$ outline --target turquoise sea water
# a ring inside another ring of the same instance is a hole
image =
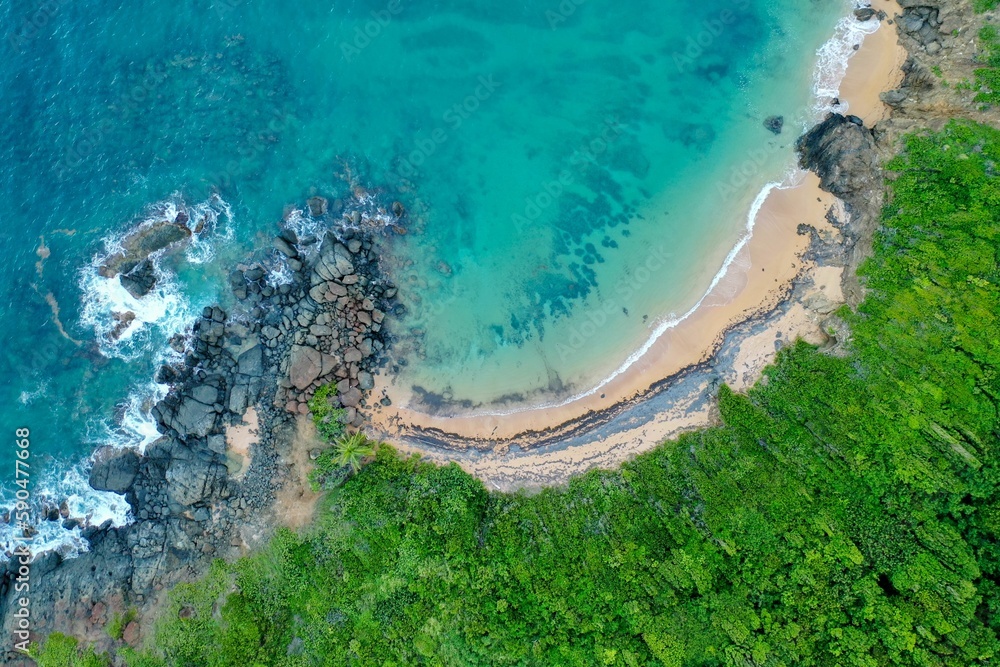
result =
[[[136,445],[155,437],[145,412],[161,391],[150,382],[170,336],[204,305],[226,297],[225,275],[234,262],[266,245],[290,207],[317,193],[351,200],[351,186],[366,188],[379,203],[400,200],[410,212],[407,234],[388,241],[388,263],[409,313],[396,326],[402,378],[438,407],[454,403],[488,410],[585,391],[643,342],[655,323],[692,305],[743,231],[750,203],[766,182],[781,179],[791,160],[791,142],[814,114],[813,76],[817,51],[850,8],[844,0],[571,0],[529,3],[411,0],[277,3],[258,0],[152,0],[142,3],[8,0],[0,5],[4,55],[0,69],[0,181],[5,202],[0,269],[0,420],[12,439],[15,428],[30,427],[36,489],[80,490],[82,478],[71,468],[100,444]],[[137,304],[94,275],[92,264],[127,228],[165,206],[195,206],[210,222],[193,247],[161,264],[160,290]],[[73,497],[73,510],[123,518],[121,501],[94,493]],[[104,340],[112,311],[128,308],[140,316],[121,344]],[[13,497],[13,447],[3,447],[9,473],[0,472],[0,500]],[[769,114],[785,115],[785,132],[776,138],[761,123]]]

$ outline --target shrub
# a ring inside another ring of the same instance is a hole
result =
[[[333,407],[332,402],[336,395],[336,386],[332,384],[326,384],[318,389],[308,403],[309,410],[320,437],[327,443],[332,443],[344,433],[346,411],[340,408]]]

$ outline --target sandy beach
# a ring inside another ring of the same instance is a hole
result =
[[[829,210],[842,217],[839,201],[819,189],[817,176],[801,173],[796,184],[773,189],[761,206],[752,235],[716,286],[689,317],[661,335],[638,360],[596,392],[560,406],[528,409],[504,416],[432,416],[409,408],[409,393],[384,373],[376,379],[371,432],[400,449],[416,452],[438,462],[454,460],[493,488],[506,490],[558,482],[591,468],[612,466],[687,430],[711,424],[715,415],[709,385],[723,381],[740,390],[751,385],[784,342],[802,338],[818,344],[826,339],[819,322],[843,300],[840,288],[843,267],[820,266],[806,258],[810,236],[799,233],[800,225],[811,226],[822,239],[836,243],[839,232],[826,219]],[[870,126],[884,118],[888,110],[878,94],[899,84],[905,51],[898,43],[894,26],[884,21],[852,57],[840,93],[841,102]],[[896,5],[890,0],[874,0],[872,7],[886,11],[891,20]],[[390,408],[376,404],[380,396],[392,398]],[[724,349],[728,350],[725,363],[711,363]]]

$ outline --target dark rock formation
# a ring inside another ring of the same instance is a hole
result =
[[[123,287],[133,296],[138,299],[143,297],[150,293],[155,285],[156,281],[155,269],[151,260],[148,257],[143,260],[127,273],[121,274],[119,279]]]
[[[784,116],[770,116],[764,120],[764,127],[776,135],[781,134],[784,123]]]
[[[160,251],[189,238],[192,234],[191,230],[183,223],[165,221],[143,226],[125,237],[121,242],[122,250],[106,258],[99,269],[102,276],[111,278],[121,273],[129,273],[154,253]]]
[[[923,93],[932,89],[935,84],[935,77],[931,71],[911,56],[906,59],[902,67],[904,76],[899,88],[881,93],[880,98],[884,103],[896,110],[903,108],[908,100],[918,97]]]
[[[39,638],[53,631],[67,632],[96,643],[99,650],[110,644],[104,625],[128,606],[145,607],[159,590],[201,574],[214,557],[238,557],[247,544],[264,538],[272,528],[266,513],[281,482],[278,470],[279,451],[286,451],[294,434],[290,413],[306,413],[309,396],[324,382],[336,383],[353,424],[361,425],[367,392],[373,387],[373,374],[389,341],[384,325],[397,289],[380,275],[372,235],[359,229],[333,228],[321,238],[301,239],[286,229],[273,242],[294,274],[291,284],[269,284],[268,273],[259,263],[232,271],[228,280],[238,304],[229,314],[216,306],[205,309],[187,337],[178,337],[169,343],[184,359],[158,368],[156,378],[171,385],[170,393],[151,410],[163,435],[141,454],[104,447],[95,456],[89,479],[93,488],[124,494],[135,522],[120,528],[88,526],[82,531],[91,551],[64,562],[55,552],[38,558],[32,566],[33,630]],[[165,222],[147,226],[126,240],[124,249],[104,268],[141,296],[153,268],[149,255],[191,235],[181,223]],[[236,479],[228,473],[225,428],[239,421],[251,405],[257,410],[260,425],[250,467]],[[0,608],[8,631],[16,560],[0,570]],[[327,213],[326,199],[312,198],[309,211],[319,217]],[[47,518],[59,521],[63,513],[58,504],[44,509]],[[135,316],[127,312],[120,317],[123,332]],[[374,227],[361,218],[359,227]]]
[[[898,0],[899,4],[904,10],[898,22],[900,32],[907,35],[923,48],[926,53],[933,55],[940,51],[944,40],[940,29],[943,23],[939,9],[933,0]]]
[[[847,267],[844,273],[844,293],[849,303],[857,304],[863,296],[863,290],[856,275],[856,269],[870,248],[872,234],[878,223],[884,196],[884,177],[875,132],[865,126],[861,118],[832,113],[797,140],[796,145],[802,168],[811,170],[819,176],[822,189],[835,195],[846,203],[848,219],[838,226],[842,234]]]
[[[822,188],[851,204],[856,204],[859,197],[867,196],[875,179],[880,178],[881,171],[875,145],[875,134],[857,117],[830,113],[823,122],[815,126],[797,140],[796,145],[802,167],[819,174]]]
[[[119,339],[134,321],[136,317],[135,313],[129,311],[124,312],[113,312],[112,317],[115,322],[115,324],[111,331],[107,333],[107,337],[111,340],[115,340]]]
[[[97,490],[106,491],[123,494],[132,486],[139,469],[139,457],[133,450],[121,450],[111,447],[104,447],[95,454],[94,463],[89,478],[90,486]]]
[[[856,8],[853,13],[857,20],[862,21],[867,21],[876,16],[876,11],[870,6]]]
[[[311,217],[321,217],[327,214],[328,208],[328,201],[326,198],[315,196],[307,200],[307,204]]]

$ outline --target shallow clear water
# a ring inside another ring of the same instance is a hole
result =
[[[0,411],[4,428],[31,427],[37,485],[55,487],[66,470],[101,443],[138,444],[155,435],[143,413],[158,394],[150,379],[170,336],[205,304],[226,297],[223,280],[230,265],[268,242],[286,211],[314,193],[345,197],[351,184],[371,188],[382,202],[402,201],[410,212],[407,233],[389,240],[390,265],[409,313],[397,326],[403,382],[422,388],[431,402],[466,401],[479,408],[585,389],[617,366],[661,318],[690,307],[742,232],[749,204],[765,183],[780,178],[791,161],[791,142],[813,113],[812,80],[816,51],[849,7],[843,0],[585,0],[533,3],[410,0],[282,3],[242,0],[74,3],[0,2],[0,25],[9,26],[0,73],[0,181],[6,204],[0,268]],[[93,278],[92,263],[113,239],[166,201],[198,205],[214,219],[193,249],[162,263],[161,290],[138,304]],[[125,307],[141,315],[123,344],[103,340],[113,310]],[[785,115],[786,131],[776,138],[761,123],[769,114]],[[0,495],[10,498],[12,475],[0,474]]]

